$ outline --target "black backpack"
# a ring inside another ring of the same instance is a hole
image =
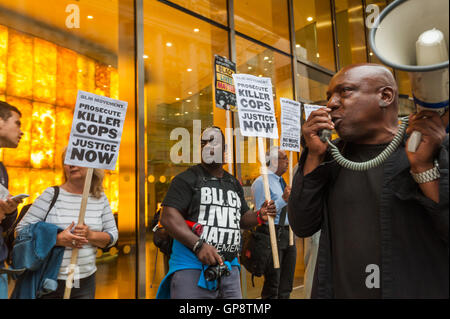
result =
[[[153,242],[157,248],[159,248],[161,252],[170,257],[172,251],[172,247],[173,239],[164,227],[159,226],[159,222],[162,209],[163,208],[159,208],[153,217],[152,221],[150,226],[154,233],[153,236]]]
[[[240,256],[240,262],[252,275],[252,282],[254,287],[254,277],[261,277],[271,264],[272,252],[270,239],[270,235],[268,233],[258,230],[259,225],[249,230],[245,230],[242,237],[242,248]],[[287,212],[286,206],[284,207],[280,215],[280,220],[284,223]],[[280,237],[278,233],[278,241]]]
[[[23,206],[18,215],[15,221],[11,227],[7,230],[4,237],[4,241],[7,247],[8,251],[8,255],[6,261],[8,265],[12,265],[12,251],[14,246],[15,234],[15,229],[19,223],[27,213],[32,204],[28,204]],[[48,214],[53,207],[56,201],[59,194],[59,186],[53,186],[54,190],[54,194],[50,205],[43,221],[46,221]]]

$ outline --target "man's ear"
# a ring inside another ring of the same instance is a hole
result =
[[[380,107],[386,107],[392,104],[395,100],[395,92],[393,88],[389,86],[385,86],[385,87],[380,88],[378,92],[379,98],[380,99],[379,102]]]

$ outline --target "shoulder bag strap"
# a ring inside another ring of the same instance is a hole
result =
[[[60,192],[59,186],[53,186],[54,192],[54,194],[48,210],[43,221],[45,222],[49,213],[54,206],[59,195],[59,190]]]
[[[196,178],[195,183],[193,189],[193,193],[191,199],[191,201],[188,208],[188,215],[190,215],[193,209],[193,205],[195,205],[194,201],[198,195],[199,192],[202,185],[203,185],[205,176],[203,171],[202,168],[196,165],[196,166],[191,167],[190,169],[192,169],[195,174]]]

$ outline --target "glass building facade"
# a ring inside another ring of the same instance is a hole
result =
[[[68,141],[77,91],[83,90],[129,102],[117,168],[106,173],[105,187],[119,230],[119,241],[115,247],[97,252],[97,285],[96,298],[154,298],[165,272],[162,254],[153,246],[150,221],[161,204],[172,179],[192,164],[198,156],[200,130],[214,124],[224,129],[229,126],[226,111],[213,106],[213,58],[216,53],[237,63],[237,72],[272,78],[276,115],[280,115],[279,97],[284,97],[307,103],[324,103],[328,82],[336,71],[349,64],[364,62],[377,62],[368,45],[366,24],[370,17],[369,5],[377,5],[380,10],[391,1],[351,0],[83,0],[76,1],[62,0],[0,0],[0,99],[15,105],[21,110],[24,135],[17,149],[3,149],[0,156],[9,173],[11,193],[27,193],[32,196],[24,203],[31,203],[46,187],[62,183],[62,151]],[[228,140],[234,161],[225,167],[241,181],[249,204],[252,200],[250,186],[259,173],[259,166],[256,162],[256,139],[232,135],[234,141]],[[174,145],[179,141],[178,127],[190,135],[189,161],[173,162],[171,152]],[[245,270],[241,277],[244,298],[259,298],[263,279],[255,277],[255,288]],[[402,113],[408,113],[410,92],[407,75],[395,72],[403,99]],[[294,285],[301,288],[304,272],[302,240],[297,238],[298,254]],[[235,113],[228,120],[233,129],[239,124]]]

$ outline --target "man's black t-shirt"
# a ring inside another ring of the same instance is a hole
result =
[[[330,191],[328,200],[329,208],[332,263],[333,267],[333,278],[335,298],[381,298],[381,280],[380,276],[381,256],[379,204],[383,178],[383,168],[381,166],[362,172],[341,168],[337,177]],[[372,159],[384,150],[387,145],[359,145],[347,143],[344,150],[345,157],[353,161],[360,162]]]
[[[162,206],[166,206],[176,208],[186,220],[201,223],[204,227],[201,237],[216,248],[228,260],[232,260],[236,257],[240,249],[241,238],[240,227],[240,219],[249,209],[244,197],[244,193],[242,188],[238,181],[225,170],[222,178],[218,178],[211,176],[200,164],[176,176],[173,180],[163,201]],[[198,170],[201,170],[203,177],[198,175]]]

